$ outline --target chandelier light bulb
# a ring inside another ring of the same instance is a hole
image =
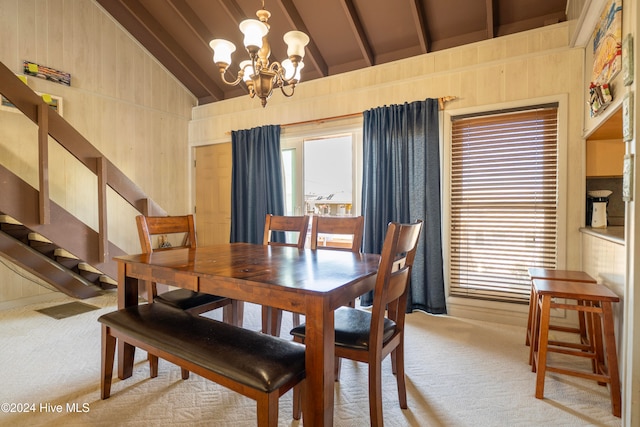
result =
[[[287,53],[288,57],[296,56],[302,58],[304,57],[304,47],[308,44],[310,40],[308,36],[304,33],[300,31],[290,31],[283,35],[284,42],[288,45]]]
[[[243,80],[246,82],[251,80],[251,78],[255,73],[254,69],[250,60],[244,60],[246,61],[242,61],[239,65],[241,71],[242,70],[244,74],[243,75]]]
[[[248,51],[252,52],[251,51],[250,47],[255,47],[257,52],[262,46],[263,44],[262,38],[268,33],[268,29],[265,24],[257,20],[253,19],[248,19],[243,21],[239,25],[240,30],[244,35],[244,44]]]
[[[214,50],[213,62],[217,64],[224,64],[225,68],[231,63],[231,55],[236,49],[235,45],[227,40],[221,39],[214,39],[209,43],[211,48]]]

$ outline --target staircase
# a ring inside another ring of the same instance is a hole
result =
[[[33,231],[10,216],[0,213],[0,252],[8,259],[66,294],[76,298],[84,299],[98,295],[100,290],[116,288],[117,283],[114,279],[103,273],[38,233]]]
[[[108,240],[107,186],[111,189],[140,213],[146,215],[166,215],[165,211],[161,208],[66,121],[54,111],[32,90],[0,61],[0,93],[10,101],[13,105],[38,126],[38,140],[40,156],[38,167],[39,177],[39,189],[33,188],[0,163],[0,256],[23,268],[68,295],[82,299],[98,295],[102,290],[116,287],[117,267],[113,257],[127,254]],[[98,201],[98,231],[93,229],[49,199],[48,154],[49,139],[58,143],[98,177],[97,197]]]
[[[40,224],[38,212],[38,191],[0,164],[0,244],[0,255],[68,295],[80,299],[88,298],[98,295],[101,290],[116,286],[117,266],[113,260],[107,259],[101,262],[99,254],[98,233],[51,201],[51,219],[49,224]],[[109,243],[110,257],[127,254],[122,250]]]

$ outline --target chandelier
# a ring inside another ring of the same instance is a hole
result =
[[[231,63],[231,55],[236,49],[235,44],[223,39],[215,39],[210,42],[210,46],[214,50],[213,61],[218,67],[223,81],[228,85],[235,86],[244,81],[247,87],[251,98],[258,96],[264,108],[274,88],[279,88],[286,97],[292,96],[296,85],[300,80],[300,72],[303,67],[304,48],[309,42],[309,38],[305,33],[298,31],[288,31],[283,38],[288,47],[287,52],[288,58],[280,62],[275,61],[270,63],[269,58],[271,52],[267,36],[270,27],[267,21],[271,15],[269,11],[265,10],[263,0],[261,9],[256,12],[258,19],[248,19],[241,22],[239,27],[244,36],[244,44],[250,59],[240,62],[237,77],[234,81],[227,81],[226,72]],[[285,86],[290,88],[285,90]]]

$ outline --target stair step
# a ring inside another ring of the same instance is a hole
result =
[[[113,279],[106,275],[101,275],[99,278],[99,284],[102,289],[112,289],[117,288],[117,281],[113,280]]]
[[[55,256],[58,257],[62,257],[72,259],[78,259],[77,257],[69,252],[62,248],[57,248],[54,252]]]
[[[28,235],[28,242],[31,247],[37,250],[48,257],[53,259],[55,250],[57,247],[53,242],[38,233],[30,232]]]
[[[1,214],[0,217],[0,223],[4,223],[14,225],[24,225],[12,217],[8,215],[4,214]]]
[[[29,239],[30,240],[43,243],[47,243],[51,244],[54,243],[50,241],[50,240],[38,233],[32,232],[31,231],[28,235]]]
[[[64,249],[60,248],[56,248],[54,251],[54,257],[56,261],[67,268],[78,272],[78,265],[81,261],[77,257]]]
[[[104,275],[102,272],[90,265],[84,262],[80,262],[78,265],[78,268],[80,275],[91,282],[96,282],[100,277]]]
[[[102,272],[89,264],[85,262],[80,262],[78,266],[79,269],[85,271],[95,273],[100,275],[104,274]]]
[[[23,242],[24,243],[28,243],[28,234],[31,231],[22,224],[13,218],[8,215],[2,214],[0,217],[0,230],[8,234],[14,238]]]

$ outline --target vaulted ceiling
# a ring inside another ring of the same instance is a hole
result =
[[[285,32],[295,29],[306,32],[312,39],[306,50],[302,80],[306,81],[519,32],[565,21],[567,0],[264,0],[264,8],[271,12],[269,37],[272,53],[271,58],[281,60],[286,57],[286,46],[281,39]],[[255,12],[263,7],[263,0],[97,0],[106,10],[197,97],[201,105],[243,95],[247,92],[242,86],[232,87],[222,83],[218,69],[213,62],[209,41],[215,38],[225,38],[237,46],[230,69],[234,71],[241,60],[247,59],[238,25],[242,20],[255,17]]]

